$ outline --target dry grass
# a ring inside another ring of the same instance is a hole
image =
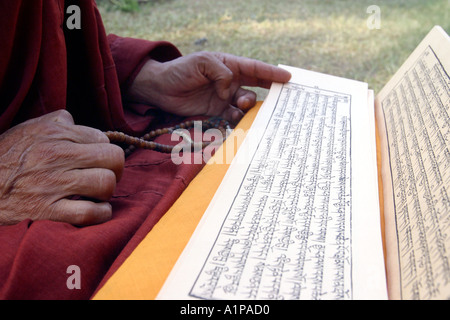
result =
[[[172,42],[185,54],[201,50],[214,51],[221,51],[254,58],[274,64],[281,63],[368,82],[373,89],[379,91],[430,29],[435,25],[440,25],[450,33],[450,0],[433,0],[429,1],[407,0],[360,1],[340,0],[336,1],[316,0],[289,1],[245,0],[212,1],[208,0],[182,0],[154,1],[140,6],[140,11],[128,13],[112,9],[102,0],[99,4],[107,31],[118,35],[142,38],[152,40],[167,40]],[[369,15],[365,10],[373,3],[381,8],[381,30],[370,30],[366,23]]]

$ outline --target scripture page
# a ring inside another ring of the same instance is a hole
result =
[[[367,84],[284,66],[293,74],[292,80],[286,84],[274,84],[208,209],[157,298],[165,299],[386,299],[387,293],[381,235],[376,164],[373,102],[368,109],[368,91]]]
[[[450,179],[450,39],[440,27],[435,27],[418,47],[392,79],[376,98],[377,117],[382,145],[384,202],[385,206],[389,295],[391,299],[450,299],[450,205],[449,201]]]

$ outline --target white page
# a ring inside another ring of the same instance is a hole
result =
[[[158,296],[159,299],[382,299],[387,297],[380,223],[373,126],[373,107],[369,111],[367,84],[294,68],[283,66],[293,74],[291,81],[286,85],[274,84],[216,194]]]
[[[450,38],[441,27],[436,26],[429,33],[377,96],[377,109],[383,163],[383,179],[386,227],[387,266],[389,278],[389,298],[394,299],[450,299],[450,240],[448,236],[450,229],[449,189],[450,185],[450,138]]]

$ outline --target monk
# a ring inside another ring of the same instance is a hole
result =
[[[151,150],[138,150],[125,159],[123,149],[109,142],[104,130],[117,130],[138,137],[150,130],[176,124],[188,117],[219,116],[236,124],[246,111],[256,103],[256,95],[242,86],[257,86],[268,88],[272,82],[287,82],[291,76],[288,72],[262,62],[223,53],[202,52],[184,56],[172,44],[162,41],[155,42],[106,34],[94,0],[75,1],[53,0],[5,0],[0,2],[0,178],[0,299],[89,299],[114,272],[170,207],[201,168],[202,164],[173,164],[170,155]],[[81,20],[80,28],[68,28],[66,21],[69,17],[68,8],[74,5],[79,9]],[[68,284],[74,266],[80,271],[80,284],[77,288]],[[162,142],[170,141],[168,136],[157,137]]]

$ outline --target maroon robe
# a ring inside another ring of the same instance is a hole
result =
[[[168,42],[154,42],[106,35],[99,13],[93,0],[72,1],[81,8],[81,29],[66,29],[66,8],[70,1],[58,0],[6,0],[0,2],[0,113],[0,133],[23,121],[63,108],[71,112],[77,124],[92,126],[104,130],[114,129],[137,135],[154,126],[164,126],[166,121],[178,120],[149,106],[130,104],[122,101],[122,93],[126,91],[143,64],[149,58],[166,61],[180,57],[179,51]],[[152,151],[138,150],[126,160],[124,173],[111,201],[113,212],[112,220],[103,224],[80,228],[66,223],[28,220],[12,226],[0,226],[0,299],[89,299],[113,273],[173,203],[200,169],[202,165],[174,165],[169,155]],[[73,265],[80,267],[81,289],[68,289],[66,282],[71,275],[66,271]],[[170,137],[159,137],[167,143]]]

